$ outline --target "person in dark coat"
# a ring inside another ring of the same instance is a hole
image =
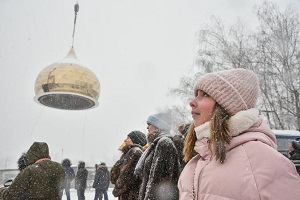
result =
[[[21,171],[25,169],[28,165],[27,156],[26,158],[26,153],[22,153],[21,157],[18,159],[17,164],[18,162],[18,167],[19,171]],[[19,200],[26,200],[26,194],[24,194],[19,198],[17,199]]]
[[[95,188],[95,196],[94,200],[98,200],[98,199],[102,200],[102,199],[104,195],[104,200],[108,200],[108,196],[107,193],[109,185],[109,172],[107,167],[105,163],[103,162],[101,162],[97,169],[94,180],[93,184],[93,188]]]
[[[120,200],[138,200],[139,187],[140,183],[137,178],[134,174],[134,170],[139,159],[143,153],[142,148],[147,142],[145,134],[139,131],[133,131],[128,134],[126,139],[124,141],[125,145],[122,149],[123,154],[119,160],[114,165],[111,170],[111,181],[115,186],[112,193],[116,197]]]
[[[22,153],[22,155],[20,157],[17,162],[19,171],[21,171],[27,167],[28,166],[28,162],[26,157],[26,153]],[[11,179],[7,180],[4,184],[5,187],[9,187],[12,183],[13,181],[14,180]],[[22,194],[17,200],[26,200],[26,194]]]
[[[43,142],[34,142],[26,153],[27,163],[28,166],[21,171],[20,172],[8,188],[1,188],[0,193],[0,199],[7,200],[17,199],[21,197],[25,193],[25,199],[30,200],[39,199],[56,200],[60,200],[60,190],[65,178],[65,172],[61,164],[50,160],[49,151],[48,145]]]
[[[28,162],[26,157],[26,153],[22,153],[21,157],[19,158],[17,164],[18,162],[18,169],[21,171],[27,167],[28,166]]]
[[[78,200],[85,200],[85,190],[87,186],[87,182],[88,172],[86,168],[85,167],[85,162],[81,161],[78,164],[78,170],[75,179],[75,188],[77,191]]]
[[[185,138],[188,130],[191,124],[189,123],[187,124],[182,124],[178,126],[178,130],[180,134],[174,135],[173,137],[173,141],[178,152],[179,158],[180,168],[180,172],[181,172],[186,164],[185,160],[184,162],[183,151]],[[193,153],[193,155],[195,155],[197,154],[195,150]]]
[[[67,158],[62,161],[62,165],[65,171],[66,176],[64,186],[62,190],[61,191],[60,196],[61,194],[61,200],[63,195],[63,191],[64,189],[66,194],[67,200],[68,200],[72,199],[70,197],[70,192],[71,182],[75,177],[74,169],[71,167],[72,163],[71,163],[70,159]]]
[[[147,138],[149,146],[143,154],[139,160],[137,164],[134,172],[137,177],[141,179],[142,183],[139,192],[139,200],[155,200],[159,199],[170,200],[177,200],[179,197],[177,183],[179,176],[180,171],[179,166],[179,155],[170,135],[170,131],[172,122],[170,112],[164,112],[155,114],[148,117],[147,124],[148,134]]]
[[[291,141],[289,148],[290,159],[293,160],[300,160],[300,141],[298,140],[294,140],[296,141]],[[296,166],[297,171],[300,176],[300,166]]]

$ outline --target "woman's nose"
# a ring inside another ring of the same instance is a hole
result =
[[[195,106],[195,101],[194,100],[196,99],[192,99],[189,104],[190,106],[190,107],[194,108]]]

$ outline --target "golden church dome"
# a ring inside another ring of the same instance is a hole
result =
[[[81,110],[93,108],[98,106],[98,100],[100,92],[100,85],[99,81],[94,73],[86,67],[81,64],[80,63],[77,58],[73,46],[69,52],[67,56],[62,60],[50,65],[42,70],[38,76],[35,82],[35,95],[34,100],[38,103],[50,107],[59,109],[72,110]]]

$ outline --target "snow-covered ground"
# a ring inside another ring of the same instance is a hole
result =
[[[95,190],[93,189],[87,189],[85,192],[85,199],[88,200],[93,200],[94,198]],[[75,200],[79,199],[77,197],[77,191],[75,189],[71,189],[71,200]],[[113,188],[109,188],[108,191],[108,196],[109,200],[117,200],[117,198],[115,198],[112,194],[112,192]],[[65,194],[64,193],[62,200],[66,200],[67,199]],[[104,198],[102,199],[104,200]]]

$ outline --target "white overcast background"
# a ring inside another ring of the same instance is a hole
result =
[[[1,93],[0,104],[0,169],[17,168],[16,162],[20,155],[27,150],[34,141],[44,141],[48,143],[52,159],[59,162],[64,158],[70,158],[75,166],[79,160],[84,160],[89,167],[104,160],[111,167],[119,155],[117,149],[129,132],[135,130],[146,132],[146,120],[148,116],[172,104],[173,100],[166,95],[169,89],[178,85],[179,80],[194,64],[194,58],[197,50],[196,39],[197,32],[205,23],[209,23],[212,14],[222,19],[227,24],[233,24],[239,18],[254,28],[257,24],[253,10],[253,6],[264,2],[259,0],[83,0],[79,1],[69,0],[0,0],[0,89]],[[84,111],[68,111],[49,108],[35,103],[33,99],[35,79],[42,69],[66,56],[72,44],[72,37],[74,14],[74,5],[78,2],[80,7],[78,12],[74,46],[78,59],[86,66],[95,73],[100,82],[101,88],[98,108]],[[291,3],[299,8],[300,2],[295,0],[272,0],[282,8]]]

